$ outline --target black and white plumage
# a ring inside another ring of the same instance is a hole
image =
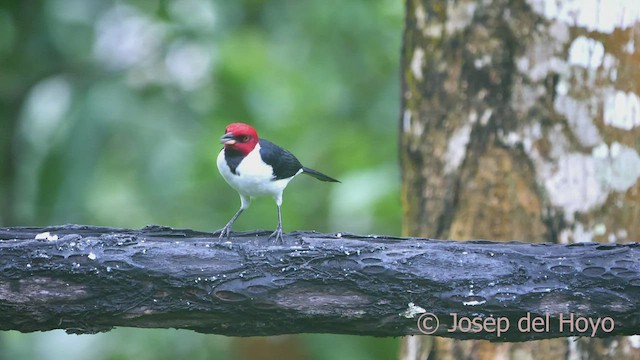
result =
[[[234,123],[227,126],[225,134],[221,139],[221,143],[225,145],[217,157],[217,168],[227,183],[239,193],[241,201],[241,207],[221,231],[220,237],[230,236],[232,225],[242,212],[249,207],[252,198],[260,196],[273,196],[278,209],[278,225],[271,237],[275,237],[277,241],[282,242],[282,225],[281,208],[283,191],[291,180],[300,173],[305,173],[322,181],[335,182],[339,181],[312,169],[303,166],[293,154],[267,140],[259,138],[255,129],[249,125],[242,123]]]

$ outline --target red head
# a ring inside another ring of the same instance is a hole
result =
[[[255,147],[259,139],[256,130],[250,125],[243,123],[233,123],[226,126],[225,135],[220,140],[224,147],[236,150],[240,152],[245,156],[249,154]]]

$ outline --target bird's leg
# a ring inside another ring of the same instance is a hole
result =
[[[235,221],[238,217],[238,216],[245,210],[241,207],[235,214],[231,219],[221,230],[219,238],[221,239],[224,237],[229,237],[231,232],[232,226]]]
[[[241,206],[240,208],[226,225],[220,230],[220,234],[219,238],[221,239],[225,237],[229,238],[231,232],[232,226],[235,221],[244,210],[249,207],[250,203],[250,198],[240,195],[241,199]]]
[[[271,238],[275,237],[275,242],[278,243],[282,244],[284,242],[283,239],[282,219],[281,212],[281,207],[282,201],[281,194],[280,196],[276,198],[276,202],[278,211],[278,224],[276,230],[268,237]]]

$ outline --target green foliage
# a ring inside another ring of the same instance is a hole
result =
[[[221,227],[239,207],[239,198],[218,175],[214,162],[220,147],[218,140],[227,123],[241,121],[255,125],[261,135],[291,150],[304,164],[342,180],[341,184],[326,184],[304,176],[292,182],[285,193],[283,217],[285,231],[310,228],[319,231],[400,234],[399,171],[397,164],[397,119],[399,111],[399,60],[403,4],[396,0],[311,1],[261,0],[227,1],[186,0],[162,1],[141,0],[115,1],[52,0],[44,2],[6,1],[0,7],[0,226],[76,223],[139,228],[151,223],[213,231]],[[273,229],[278,219],[272,199],[257,199],[236,223],[236,230]],[[133,359],[135,350],[106,350],[104,359]],[[153,333],[161,337],[168,333],[135,331],[141,342],[153,347]],[[206,350],[223,354],[225,341],[209,340]],[[369,341],[344,340],[346,348],[372,346]],[[333,354],[318,352],[318,359],[341,357]],[[310,348],[316,348],[323,340],[309,338]],[[4,342],[20,337],[12,334]]]

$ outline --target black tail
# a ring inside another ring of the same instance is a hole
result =
[[[307,167],[303,167],[303,172],[313,177],[322,181],[331,182],[341,182],[317,171],[313,169]]]

